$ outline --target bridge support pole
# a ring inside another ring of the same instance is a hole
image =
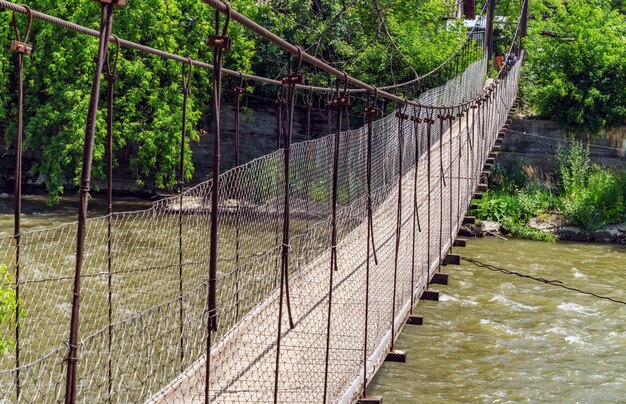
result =
[[[111,35],[114,5],[123,5],[123,2],[107,3],[101,2],[100,20],[100,38],[86,122],[82,159],[79,204],[76,239],[76,256],[74,277],[72,306],[68,347],[66,381],[65,404],[72,404],[76,402],[77,394],[77,367],[79,343],[80,308],[81,286],[85,241],[86,237],[86,225],[89,195],[91,183],[91,173],[96,126],[96,121],[100,95],[100,85],[109,39]]]
[[[488,0],[487,18],[485,30],[485,50],[487,54],[488,66],[492,59],[493,55],[493,24],[495,5],[495,0]]]

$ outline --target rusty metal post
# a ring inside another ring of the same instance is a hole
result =
[[[416,230],[421,233],[421,227],[419,215],[417,189],[418,181],[417,181],[419,170],[420,144],[420,134],[419,125],[422,121],[420,118],[421,109],[416,112],[415,107],[414,108],[414,115],[410,118],[413,122],[414,143],[415,147],[415,154],[413,186],[413,209],[412,232],[412,250],[411,273],[411,285],[410,289],[411,293],[411,304],[409,313],[413,314],[415,280],[416,252]]]
[[[119,55],[119,42],[115,36],[116,46],[116,51],[113,64],[111,63],[110,54],[107,50],[105,78],[107,82],[106,98],[107,104],[106,129],[107,129],[106,142],[107,176],[107,262],[108,284],[108,359],[107,363],[108,369],[108,401],[111,402],[112,388],[112,381],[113,377],[112,370],[113,318],[113,295],[112,262],[112,238],[113,186],[113,117],[114,95],[114,84],[117,80],[116,72]]]
[[[528,0],[521,0],[522,4],[522,11],[520,19],[520,40],[522,40],[522,45],[523,43],[523,38],[527,37],[528,17]]]
[[[398,151],[399,155],[398,182],[397,212],[396,219],[396,228],[393,283],[392,300],[391,333],[391,345],[390,350],[393,350],[395,342],[395,327],[397,284],[397,277],[399,257],[400,244],[402,221],[402,181],[403,177],[404,131],[404,122],[409,116],[402,112],[401,106],[395,116],[398,118]]]
[[[331,236],[331,253],[329,283],[329,294],[327,320],[326,341],[323,402],[326,402],[328,391],[328,379],[330,355],[330,336],[331,332],[332,298],[334,272],[338,270],[337,263],[337,211],[339,158],[340,140],[342,124],[342,107],[350,102],[347,93],[347,74],[345,74],[346,79],[344,91],[342,96],[339,95],[339,79],[337,83],[336,91],[337,97],[332,100],[332,106],[336,107],[336,129],[334,142],[333,165],[332,210],[332,216],[331,223],[332,227]]]
[[[184,290],[183,277],[184,260],[183,239],[183,211],[185,175],[185,159],[187,132],[187,113],[188,99],[190,92],[190,86],[193,70],[193,65],[189,58],[189,65],[183,64],[181,73],[182,81],[182,87],[181,92],[183,95],[183,100],[181,130],[180,155],[179,166],[179,213],[178,217],[179,233],[179,330],[179,341],[180,367],[182,373],[185,367],[184,360],[184,313],[183,294]]]
[[[285,101],[284,90],[282,84],[277,94],[276,106],[277,104],[277,117],[276,152],[280,151],[281,141],[283,137],[284,129],[284,122],[283,110]],[[279,187],[278,183],[280,176],[280,172],[278,167],[275,163],[274,171],[275,185],[274,183],[275,193],[274,203],[276,208],[275,216],[274,229],[275,236],[274,245],[278,246],[279,240],[279,233],[280,225],[279,216],[280,218],[279,209]],[[278,286],[277,285],[279,274],[279,262],[280,258],[278,254],[275,259],[274,287]]]
[[[22,180],[23,127],[24,91],[24,55],[28,55],[32,53],[32,48],[28,43],[29,38],[32,25],[32,14],[30,8],[26,7],[28,17],[28,21],[25,36],[22,41],[14,12],[12,16],[12,23],[17,39],[11,42],[11,49],[15,54],[18,80],[17,121],[16,125],[14,187],[14,227],[15,255],[15,296],[16,300],[15,309],[15,366],[16,398],[19,403],[21,398],[20,349],[21,330],[20,319],[21,304],[20,303],[20,252],[21,230]]]
[[[204,390],[206,403],[210,403],[210,378],[211,356],[211,343],[212,333],[218,330],[216,293],[217,295],[217,267],[218,245],[219,203],[220,169],[221,159],[220,153],[221,147],[221,122],[220,118],[221,109],[222,71],[223,51],[230,49],[232,41],[227,35],[230,21],[231,9],[229,4],[225,3],[227,7],[226,18],[221,35],[219,30],[220,26],[220,13],[215,11],[215,35],[209,35],[208,45],[213,48],[214,73],[213,78],[213,95],[214,131],[213,166],[211,200],[210,254],[209,261],[209,274],[207,326],[205,369],[205,379]]]
[[[443,197],[443,188],[446,187],[445,174],[443,162],[443,152],[444,130],[444,123],[447,119],[447,115],[444,112],[438,116],[440,124],[439,125],[439,148],[438,146],[440,167],[439,195],[439,235],[438,242],[439,240],[438,255],[438,271],[441,271],[441,265],[443,241],[443,210],[444,206]],[[429,277],[428,281],[430,281]]]
[[[485,49],[487,56],[487,62],[488,60],[487,68],[491,63],[493,55],[493,34],[494,22],[495,0],[488,0],[487,11],[487,17],[485,31]]]
[[[372,148],[373,126],[373,118],[379,113],[376,104],[378,100],[376,95],[373,104],[366,107],[364,110],[367,126],[367,144],[366,171],[367,193],[367,218],[366,261],[366,276],[365,299],[364,339],[363,356],[363,397],[367,396],[367,381],[368,336],[369,314],[369,297],[370,275],[371,260],[370,257],[372,249],[374,253],[375,265],[377,262],[375,247],[373,240],[372,189],[371,179],[372,173]]]
[[[99,101],[101,77],[108,44],[111,34],[113,15],[113,9],[116,4],[102,2],[101,7],[100,38],[97,58],[87,117],[83,150],[77,233],[76,262],[74,281],[68,355],[67,362],[66,389],[65,403],[76,403],[76,373],[79,337],[81,280],[84,252],[87,212],[91,178],[91,172],[97,112]]]
[[[427,117],[425,120],[426,124],[427,146],[427,184],[428,190],[427,201],[428,205],[427,212],[427,232],[428,236],[427,249],[427,274],[426,289],[429,289],[431,258],[431,224],[432,220],[431,213],[431,201],[432,187],[431,183],[432,171],[431,153],[432,141],[431,137],[432,133],[431,127],[434,122],[432,118],[433,111],[429,109]]]
[[[452,249],[454,236],[453,235],[453,208],[454,204],[453,183],[453,153],[452,149],[453,141],[453,124],[455,117],[454,112],[451,108],[448,118],[449,122],[449,180],[450,184],[449,207],[449,235],[450,249]],[[459,191],[457,187],[457,194]],[[460,121],[459,124],[460,127]]]
[[[240,77],[240,81],[239,86],[233,88],[233,92],[235,96],[234,138],[235,176],[235,198],[236,202],[235,221],[235,309],[235,319],[239,318],[240,310],[240,270],[239,266],[240,258],[240,228],[241,216],[240,212],[241,204],[241,176],[240,141],[240,123],[241,95],[245,93],[245,89],[243,86],[243,77]]]
[[[289,325],[292,330],[294,326],[290,302],[289,289],[289,256],[290,224],[290,196],[291,192],[290,181],[290,165],[293,123],[295,104],[295,85],[304,83],[304,76],[300,74],[302,60],[300,56],[294,74],[291,67],[291,59],[289,56],[289,73],[283,78],[283,82],[287,87],[287,123],[284,134],[284,148],[283,152],[284,162],[284,199],[283,222],[283,234],[281,254],[281,265],[280,288],[277,340],[276,349],[275,377],[274,390],[274,403],[278,402],[279,371],[280,359],[280,345],[282,337],[282,326],[283,304],[285,296],[286,298]]]

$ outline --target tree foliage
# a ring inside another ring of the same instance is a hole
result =
[[[394,0],[378,0],[376,9],[371,2],[328,0],[276,0],[265,2],[254,0],[231,0],[233,8],[290,41],[299,44],[309,52],[366,81],[379,85],[402,81],[415,77],[409,65],[422,73],[432,68],[449,56],[464,37],[464,30],[459,25],[448,30],[440,19],[449,12],[441,1],[433,0],[404,1]],[[25,149],[35,156],[36,162],[30,173],[32,178],[43,177],[52,201],[79,181],[86,115],[98,43],[96,39],[35,20],[31,37],[34,53],[26,58],[25,83]],[[171,188],[176,184],[182,113],[181,64],[123,49],[120,55],[115,93],[114,148],[118,158],[123,157],[140,188],[148,178],[159,188]],[[206,46],[207,35],[213,32],[214,11],[199,0],[143,0],[128,2],[127,6],[115,9],[113,33],[122,38],[203,61],[212,62],[212,50]],[[234,22],[229,33],[235,43],[224,59],[226,67],[269,77],[278,77],[284,73],[286,57],[284,52]],[[16,88],[13,55],[7,50],[0,54],[0,136],[7,145],[12,145],[15,136]],[[99,23],[99,4],[82,0],[68,0],[61,3],[49,0],[31,1],[25,3],[40,11],[96,29]],[[202,122],[210,116],[211,73],[195,68],[188,117],[191,139],[195,140],[203,133]],[[104,179],[105,105],[101,101],[96,133],[93,179]],[[10,12],[1,12],[0,17],[0,40],[7,45],[13,37]],[[329,84],[328,77],[307,68],[311,84]],[[186,177],[190,179],[193,169],[191,154],[188,149]],[[24,27],[25,17],[18,14],[18,21]]]
[[[572,131],[589,132],[595,133],[603,127],[612,127],[626,122],[626,18],[606,0],[569,0],[564,2],[543,3],[539,2],[531,3],[532,18],[526,45],[528,56],[525,72],[524,93],[531,104],[542,117],[553,119]]]

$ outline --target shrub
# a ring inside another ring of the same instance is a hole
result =
[[[563,144],[559,144],[557,148],[557,173],[560,189],[564,195],[570,195],[578,192],[585,187],[590,169],[589,146],[581,144],[583,143],[572,139],[568,142]]]
[[[626,173],[618,174],[598,166],[593,166],[588,175],[585,183],[574,192],[564,195],[562,207],[565,219],[572,224],[588,231],[594,231],[606,224],[617,223],[623,220],[626,214]]]
[[[8,271],[5,265],[0,264],[0,354],[5,353],[13,347],[14,343],[13,339],[2,333],[2,330],[5,329],[4,325],[10,325],[14,323],[15,313],[17,307],[16,300],[16,294],[12,285],[13,279],[11,275]]]

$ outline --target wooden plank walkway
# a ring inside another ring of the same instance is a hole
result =
[[[427,233],[427,217],[426,154],[420,158],[417,190],[422,231],[416,235],[414,281],[412,285],[413,235],[413,185],[414,167],[405,172],[402,183],[403,207],[397,278],[396,317],[395,329],[400,330],[414,299],[419,297],[438,266],[440,257],[450,248],[450,224],[454,235],[473,192],[470,186],[471,169],[457,158],[460,141],[464,152],[468,150],[465,123],[462,119],[462,135],[458,136],[458,119],[452,128],[452,144],[448,130],[443,136],[443,142],[437,142],[431,149],[432,195],[430,225],[431,238]],[[290,288],[295,327],[290,330],[284,309],[282,330],[278,401],[282,403],[321,402],[323,390],[329,289],[330,251],[326,252],[292,276]],[[258,403],[273,402],[276,359],[279,292],[275,291],[220,340],[211,351],[210,395],[212,402],[229,403]],[[334,273],[328,387],[328,402],[352,402],[362,389],[365,298],[365,273],[367,221],[365,220],[338,244],[338,271]],[[393,290],[398,187],[396,183],[373,217],[379,265],[371,264],[368,333],[368,376],[372,376],[383,361],[391,343],[392,295]],[[153,398],[152,402],[167,403],[204,402],[205,362],[202,358]],[[461,181],[457,180],[457,165],[449,172],[449,155],[461,166]],[[442,165],[448,182],[442,191],[444,197],[439,204]],[[449,223],[449,201],[453,201],[454,223]],[[461,192],[460,212],[456,211],[456,192]],[[426,265],[429,240],[431,249],[430,270]],[[439,254],[439,231],[443,231],[443,244]],[[439,161],[439,146],[442,150],[443,161]]]

